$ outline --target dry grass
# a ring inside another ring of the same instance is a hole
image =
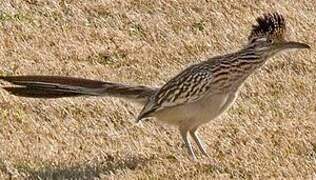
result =
[[[208,146],[208,151],[211,158],[193,162],[189,161],[176,129],[159,125],[155,122],[144,123],[143,127],[134,125],[133,120],[141,108],[122,100],[107,98],[69,98],[54,100],[42,100],[13,97],[0,90],[0,179],[9,178],[30,178],[41,179],[80,178],[84,179],[101,178],[129,179],[184,178],[227,178],[316,177],[316,84],[316,52],[314,48],[316,40],[316,6],[314,0],[290,1],[285,0],[277,1],[219,2],[196,0],[173,1],[169,0],[95,0],[91,1],[77,0],[54,1],[48,0],[5,0],[0,2],[0,73],[5,74],[30,74],[67,75],[88,78],[158,86],[189,64],[198,62],[201,57],[218,55],[240,47],[245,43],[250,28],[256,17],[264,12],[278,11],[284,14],[288,21],[289,38],[306,42],[312,45],[312,51],[300,51],[285,53],[274,58],[246,82],[241,94],[233,108],[218,120],[203,127],[200,131]]]

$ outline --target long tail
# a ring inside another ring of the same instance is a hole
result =
[[[19,86],[7,86],[1,87],[10,93],[19,96],[35,98],[57,98],[79,96],[108,96],[121,97],[135,100],[141,103],[145,103],[149,97],[155,93],[157,89],[144,86],[133,86],[115,83],[106,82],[86,79],[69,77],[55,76],[0,76],[0,79]]]

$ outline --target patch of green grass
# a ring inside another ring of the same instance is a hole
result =
[[[132,23],[129,29],[129,32],[130,36],[135,37],[142,39],[146,38],[145,30],[144,30],[142,25],[138,23]]]
[[[205,23],[202,19],[201,21],[196,22],[192,24],[192,28],[195,30],[203,32],[205,29]]]
[[[29,21],[30,19],[30,17],[25,14],[21,13],[21,12],[13,14],[3,11],[0,10],[0,22],[4,22],[8,21],[15,22],[20,22],[20,23],[24,21]]]

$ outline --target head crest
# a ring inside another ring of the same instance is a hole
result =
[[[257,24],[255,25],[253,25],[252,31],[248,39],[251,42],[257,39],[264,38],[284,39],[284,36],[286,28],[284,17],[281,14],[277,13],[272,13],[274,14],[268,13],[270,14],[265,14],[261,17],[258,17],[257,20]]]

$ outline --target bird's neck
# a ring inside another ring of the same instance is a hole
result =
[[[247,47],[235,53],[234,52],[236,60],[236,64],[240,66],[244,66],[246,72],[249,69],[251,71],[255,70],[260,67],[267,61],[268,57],[268,55],[263,51],[254,49],[254,48],[250,46],[251,47]]]
[[[223,87],[223,91],[231,89],[238,89],[243,83],[254,71],[262,66],[266,61],[268,57],[261,52],[257,52],[252,49],[246,49],[246,48],[237,52],[213,58],[205,62],[210,65],[211,65],[215,76],[218,74],[224,74],[223,76],[217,79],[223,79],[221,87]],[[222,77],[225,76],[226,78]]]
[[[221,56],[217,56],[206,61],[206,63],[212,65],[212,64],[216,64],[216,66],[219,66],[224,69],[229,69],[233,71],[235,71],[233,70],[240,71],[239,70],[246,74],[248,73],[246,72],[251,72],[262,66],[265,63],[269,56],[263,51],[257,50],[250,46],[248,46],[236,52],[228,54]]]
[[[231,64],[230,71],[233,75],[231,76],[232,78],[231,80],[236,87],[237,88],[239,88],[247,78],[262,66],[263,66],[269,57],[265,53],[261,51],[257,51],[250,47],[251,48],[246,48],[241,50],[235,54],[236,61]]]

